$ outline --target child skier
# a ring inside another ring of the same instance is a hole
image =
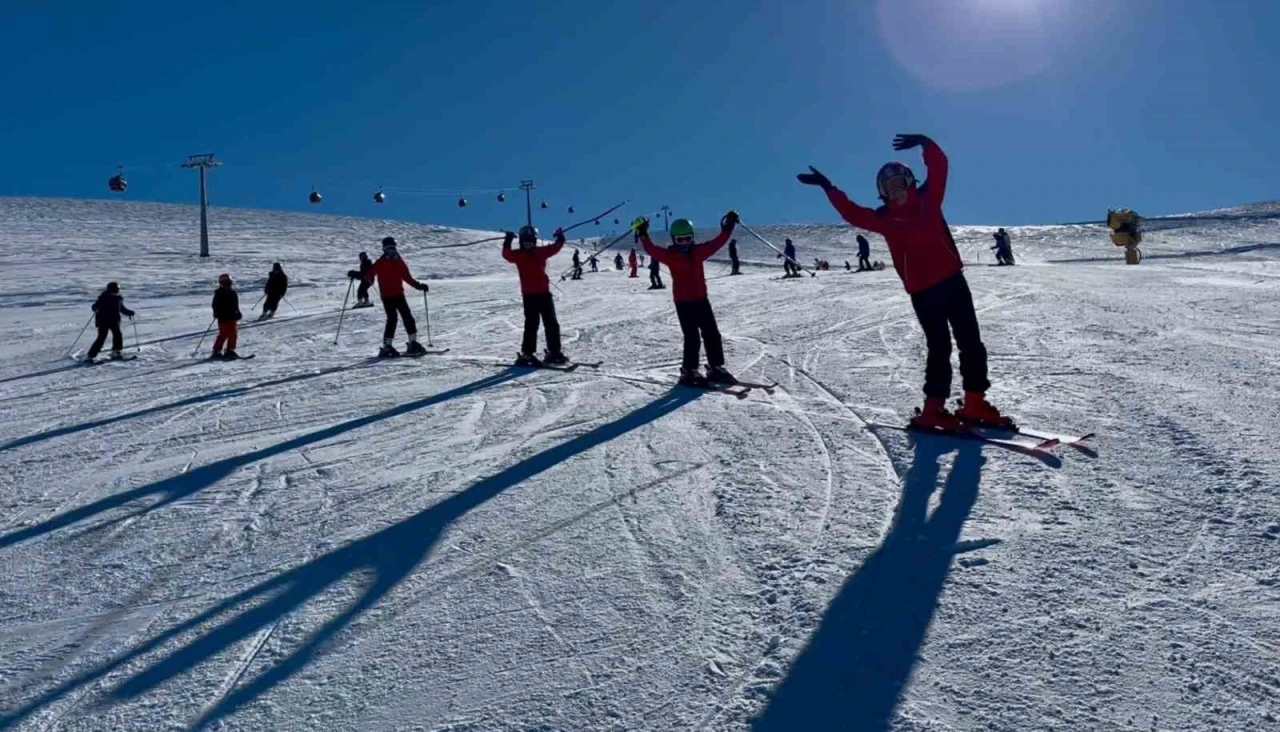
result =
[[[403,284],[408,284],[419,291],[428,292],[428,286],[414,279],[407,265],[399,255],[396,240],[389,236],[382,240],[383,254],[374,262],[365,278],[365,282],[377,282],[386,316],[383,343],[378,353],[379,357],[397,357],[401,354],[392,346],[397,324],[397,315],[403,319],[408,342],[406,348],[406,355],[421,356],[427,352],[418,342],[416,324],[404,294]]]
[[[638,263],[636,250],[632,248],[628,259],[630,271],[629,277],[634,278],[638,277]]]
[[[862,234],[858,234],[856,238],[858,246],[858,271],[864,271],[871,270],[872,266],[869,259],[869,242]]]
[[[650,285],[649,289],[663,289],[665,288],[660,275],[660,262],[655,258],[651,258],[649,268]]]
[[[262,309],[262,313],[258,320],[265,320],[274,317],[279,304],[287,292],[288,286],[288,279],[279,262],[273,264],[264,289],[265,300]]]
[[[877,188],[884,205],[875,210],[859,206],[814,167],[797,177],[801,183],[820,186],[841,216],[853,226],[883,235],[888,245],[893,263],[909,294],[926,338],[928,351],[923,412],[912,420],[912,426],[938,430],[956,430],[964,422],[988,426],[1011,427],[1012,423],[984,398],[988,388],[987,353],[983,345],[971,293],[962,271],[963,263],[942,211],[948,175],[948,160],[940,147],[925,135],[903,134],[895,137],[892,147],[899,151],[921,146],[929,179],[919,187],[909,166],[898,162],[885,163],[877,174]],[[960,411],[953,416],[946,407],[951,381],[950,353],[952,332],[960,351],[960,366],[965,396]]]
[[[624,270],[624,261],[621,253],[617,253],[614,260],[615,270],[620,271]]]
[[[731,239],[728,244],[728,251],[731,264],[731,275],[740,275],[740,262],[737,249],[737,244],[736,239]]]
[[[219,286],[215,291],[212,301],[213,316],[218,326],[218,333],[213,345],[212,359],[235,360],[239,357],[235,350],[238,338],[238,322],[242,317],[238,304],[238,295],[234,289],[232,280],[228,274],[221,273],[218,280]]]
[[[516,265],[521,288],[524,317],[524,327],[521,348],[516,360],[516,366],[541,366],[543,362],[536,357],[538,325],[540,320],[545,332],[546,344],[545,363],[555,365],[567,364],[568,360],[561,349],[560,331],[546,269],[546,261],[560,252],[566,243],[562,230],[556,230],[553,246],[538,247],[538,232],[531,226],[526,225],[519,230],[519,249],[513,250],[511,245],[517,234],[506,232],[502,255],[504,260]]]
[[[360,283],[357,289],[357,301],[354,307],[359,308],[372,307],[372,303],[369,300],[369,290],[371,286],[371,278],[369,278],[369,272],[373,265],[366,252],[360,252],[359,256],[360,262],[358,270],[352,270],[348,272],[348,277],[354,280],[359,280]]]
[[[787,237],[784,244],[784,253],[778,256],[784,258],[784,278],[799,277],[799,267],[796,258],[796,249],[791,239]]]
[[[684,339],[682,364],[679,383],[691,386],[705,386],[709,383],[732,384],[738,381],[726,370],[721,336],[708,298],[703,263],[725,245],[739,220],[738,214],[731,210],[722,218],[720,234],[708,243],[696,244],[693,224],[688,219],[679,219],[671,223],[670,232],[673,247],[666,249],[656,247],[649,236],[649,221],[642,218],[636,228],[644,249],[652,259],[667,266],[673,282],[673,299]],[[707,372],[705,378],[698,370],[699,353],[702,341],[706,342]]]
[[[576,280],[581,280],[583,273],[579,250],[575,249],[572,256],[572,274],[571,279]]]
[[[98,333],[87,353],[86,361],[93,362],[101,350],[109,333],[112,338],[112,347],[109,357],[114,360],[122,358],[123,336],[120,328],[121,314],[132,319],[136,313],[124,306],[117,282],[109,282],[105,289],[98,297],[92,307],[95,323]]]

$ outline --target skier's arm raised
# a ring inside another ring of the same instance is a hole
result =
[[[504,235],[502,254],[503,259],[511,263],[515,263],[516,259],[512,250],[511,246],[516,237],[515,233],[507,230]]]
[[[926,183],[920,187],[919,192],[923,199],[932,205],[940,207],[945,197],[949,168],[948,158],[939,146],[928,136],[917,134],[898,134],[892,144],[895,150],[901,151],[919,146],[923,148],[922,154],[927,173]]]
[[[883,234],[880,220],[874,210],[856,204],[842,191],[838,188],[824,175],[811,165],[810,172],[797,175],[797,179],[803,184],[819,186],[823,189],[832,205],[846,222],[855,227]]]
[[[716,237],[709,241],[695,247],[695,256],[700,260],[704,261],[712,256],[722,248],[729,240],[740,218],[736,211],[731,210],[721,219],[721,231]]]
[[[645,218],[641,223],[636,226],[635,230],[643,249],[648,253],[651,258],[663,264],[669,264],[667,250],[657,247],[652,241],[649,235],[649,222]],[[634,250],[630,256],[631,266],[635,268],[636,256]]]
[[[562,229],[558,228],[555,232],[553,245],[542,250],[542,255],[544,260],[548,259],[555,256],[562,250],[566,243],[566,238]]]

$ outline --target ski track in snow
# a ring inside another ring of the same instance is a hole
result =
[[[772,251],[741,237],[744,277],[721,277],[722,256],[707,266],[730,368],[746,381],[774,383],[741,399],[668,387],[679,361],[679,332],[668,292],[608,269],[563,284],[550,264],[567,352],[604,366],[567,372],[509,370],[522,326],[515,275],[494,246],[431,248],[483,238],[488,232],[324,216],[216,209],[211,217],[214,258],[194,259],[194,208],[155,204],[0,198],[0,418],[0,547],[7,571],[0,583],[0,730],[200,729],[651,730],[1280,730],[1280,454],[1271,435],[1280,399],[1280,208],[1259,206],[1150,221],[1143,265],[1128,268],[1099,225],[1011,228],[1018,268],[989,268],[991,227],[955,227],[990,356],[993,400],[1028,425],[1059,433],[1098,432],[1090,446],[1045,462],[999,447],[871,429],[870,423],[902,424],[919,401],[925,346],[908,299],[892,271],[777,281]],[[381,308],[348,310],[334,346],[346,270],[383,235],[396,235],[415,274],[431,282],[432,341],[450,353],[379,362]],[[105,281],[119,280],[142,337],[137,361],[81,367],[65,356]],[[256,360],[224,365],[191,354],[207,323],[211,282],[223,270],[237,279],[246,316],[239,349]],[[753,227],[769,239],[794,238],[802,261],[851,259],[855,232],[843,226]],[[249,309],[273,260],[291,275],[288,315],[256,324]],[[874,236],[873,259],[889,259]]]

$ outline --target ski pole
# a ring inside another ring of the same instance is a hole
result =
[[[216,322],[216,317],[211,320],[210,324],[205,330],[192,353],[192,356],[196,356],[199,351],[201,345]]]
[[[73,342],[68,350],[68,355],[74,354],[74,348],[89,326],[93,321],[96,315],[90,315],[84,326]]]
[[[259,304],[261,303],[265,296],[265,291],[255,302],[251,308],[251,312],[257,309]]]
[[[130,317],[130,321],[134,333],[135,341],[135,352],[140,354],[140,342],[137,329],[136,321],[134,317]]]
[[[811,277],[816,277],[816,272],[810,270],[791,257],[786,256],[786,254],[756,232],[744,222],[739,220],[739,224],[752,236],[772,249],[785,259],[793,264],[800,269],[809,273]]]
[[[567,234],[568,232],[604,217],[612,213],[628,203],[625,199],[624,201],[608,209],[602,213],[562,229],[562,232]]]
[[[423,291],[424,306],[425,314],[425,320],[428,344],[429,347],[433,346],[431,332],[431,328],[428,297],[426,291]]]
[[[349,284],[340,313],[340,317],[335,336],[334,345],[337,345],[346,308],[354,281],[354,279],[349,279]]]
[[[287,297],[285,297],[281,300],[290,307],[295,313],[300,313],[295,306],[293,306],[291,302],[287,300]]]

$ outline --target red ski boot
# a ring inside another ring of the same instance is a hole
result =
[[[1012,419],[1003,415],[985,399],[985,394],[977,392],[966,392],[961,409],[955,415],[961,421],[971,425],[1013,430],[1017,426]]]
[[[959,430],[962,426],[959,420],[946,409],[946,400],[942,398],[928,397],[925,401],[923,410],[910,420],[910,428],[919,430],[939,432],[953,432]]]

